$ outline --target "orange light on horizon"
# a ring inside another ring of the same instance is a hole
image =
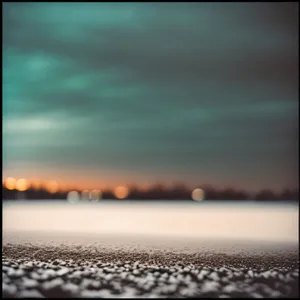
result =
[[[198,201],[204,200],[204,191],[202,189],[198,188],[194,190],[193,191],[191,196],[193,200]]]
[[[18,191],[24,191],[28,189],[29,188],[29,184],[27,180],[23,178],[19,179],[16,182],[15,186]]]
[[[16,179],[12,177],[8,177],[5,181],[5,187],[9,190],[14,190],[15,188],[16,183]]]
[[[127,197],[129,193],[128,188],[124,186],[120,186],[116,188],[114,192],[115,196],[119,199],[123,199]]]
[[[49,192],[53,194],[57,192],[59,188],[58,183],[54,180],[49,182],[48,182],[46,186],[46,188]]]

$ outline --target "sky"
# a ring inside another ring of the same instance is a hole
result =
[[[279,189],[296,186],[298,181],[298,25],[298,3],[208,3],[3,3],[3,176],[8,176],[50,180],[90,187],[132,183],[144,185],[160,182],[168,184],[179,181],[195,186],[206,183],[216,186],[229,186],[251,190],[264,188]]]

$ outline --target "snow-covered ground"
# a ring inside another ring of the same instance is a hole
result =
[[[29,231],[54,232],[81,234],[123,235],[157,237],[169,237],[175,239],[191,238],[196,239],[200,238],[219,239],[237,239],[275,242],[298,243],[298,208],[297,204],[259,203],[250,202],[244,203],[211,203],[187,201],[177,202],[149,202],[145,201],[131,202],[122,200],[117,202],[101,201],[97,203],[87,203],[71,204],[67,202],[48,201],[46,202],[26,201],[5,202],[3,206],[3,232],[12,231],[28,232]]]
[[[111,298],[122,297],[215,297],[291,297],[298,298],[299,259],[298,236],[298,205],[242,203],[168,202],[108,202],[77,204],[50,202],[6,202],[3,207],[3,233],[2,266],[3,279],[2,284],[4,297],[103,297]]]

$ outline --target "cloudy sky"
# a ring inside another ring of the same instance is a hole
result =
[[[166,182],[181,181],[191,184],[208,183],[218,186],[227,185],[249,189],[293,187],[297,184],[298,101],[298,3],[3,3],[3,176],[49,179],[89,186],[124,184],[134,182],[144,185],[160,181]]]

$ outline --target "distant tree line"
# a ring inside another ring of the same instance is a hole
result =
[[[285,189],[277,193],[273,191],[265,189],[253,194],[250,193],[243,190],[239,190],[232,188],[217,189],[210,186],[204,186],[200,186],[204,191],[204,200],[232,200],[241,201],[245,200],[268,201],[299,201],[299,193],[298,189]],[[135,185],[128,186],[129,193],[126,199],[139,200],[181,200],[192,199],[192,190],[188,188],[183,184],[176,184],[170,187],[165,186],[162,184],[156,184],[145,190],[141,189]],[[69,191],[53,193],[48,192],[47,190],[42,188],[38,189],[30,188],[24,192],[20,192],[15,190],[9,190],[2,186],[2,199],[6,200],[13,199],[58,199],[66,199]],[[113,189],[102,189],[102,199],[116,199]]]

